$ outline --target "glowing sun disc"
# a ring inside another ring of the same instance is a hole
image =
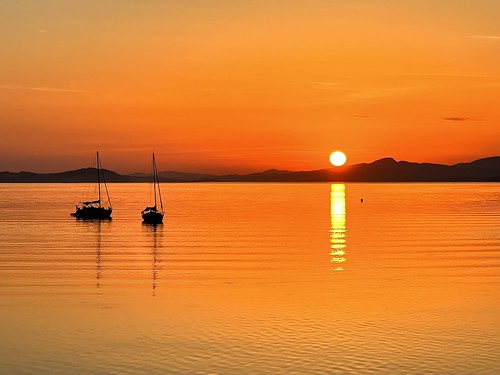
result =
[[[336,166],[340,166],[344,165],[347,159],[346,155],[343,152],[339,151],[334,151],[330,156],[330,161],[332,165]]]

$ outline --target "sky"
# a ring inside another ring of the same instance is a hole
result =
[[[157,154],[158,169],[213,173],[249,173],[269,169],[310,170],[330,167],[329,154],[336,149],[346,152],[349,164],[369,162],[385,157],[418,162],[452,164],[500,154],[500,1],[472,0],[342,0],[249,1],[157,0],[1,0],[0,11],[0,170],[53,172],[92,166],[98,148],[105,168],[124,173],[149,171],[152,151]]]

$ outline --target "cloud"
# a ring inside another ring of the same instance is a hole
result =
[[[468,117],[464,117],[452,116],[453,117],[448,117],[442,118],[442,120],[451,121],[465,121],[472,120],[472,119]]]
[[[312,81],[308,82],[313,88],[318,89],[322,89],[326,90],[333,89],[338,89],[341,84],[340,82],[327,82],[315,81]]]
[[[51,92],[58,92],[77,93],[84,93],[88,92],[88,90],[74,89],[63,88],[45,87],[27,87],[26,89],[34,91]]]
[[[67,88],[49,87],[38,87],[28,86],[6,85],[0,85],[0,89],[9,90],[24,90],[42,92],[50,92],[73,93],[85,93],[89,92],[88,90],[76,89]]]
[[[495,40],[500,40],[500,36],[494,35],[475,35],[470,37],[478,39]]]
[[[402,76],[413,76],[420,77],[418,76],[429,77],[452,77],[473,78],[485,78],[489,79],[493,78],[497,78],[497,76],[487,75],[483,74],[463,73],[449,73],[443,72],[441,73],[402,73],[397,75]]]
[[[419,86],[402,86],[400,87],[384,87],[362,88],[353,90],[348,96],[348,99],[356,101],[360,101],[376,99],[380,99],[394,97],[403,96],[422,88]]]

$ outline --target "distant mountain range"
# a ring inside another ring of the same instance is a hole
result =
[[[369,163],[363,163],[339,167],[308,171],[292,171],[271,169],[264,172],[241,175],[237,174],[223,175],[218,175],[169,171],[159,172],[160,182],[500,182],[500,155],[481,159],[468,163],[461,163],[449,166],[440,164],[418,163],[403,161],[397,161],[392,158],[385,158]],[[0,183],[42,183],[55,182],[62,183],[95,182],[97,173],[95,168],[85,168],[76,170],[56,173],[0,172]],[[106,181],[111,182],[150,182],[150,175],[139,173],[121,175],[109,170],[104,170]]]

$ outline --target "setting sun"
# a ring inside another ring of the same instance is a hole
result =
[[[330,156],[330,161],[332,165],[336,166],[340,166],[344,165],[347,159],[345,154],[343,152],[339,151],[334,151]]]

